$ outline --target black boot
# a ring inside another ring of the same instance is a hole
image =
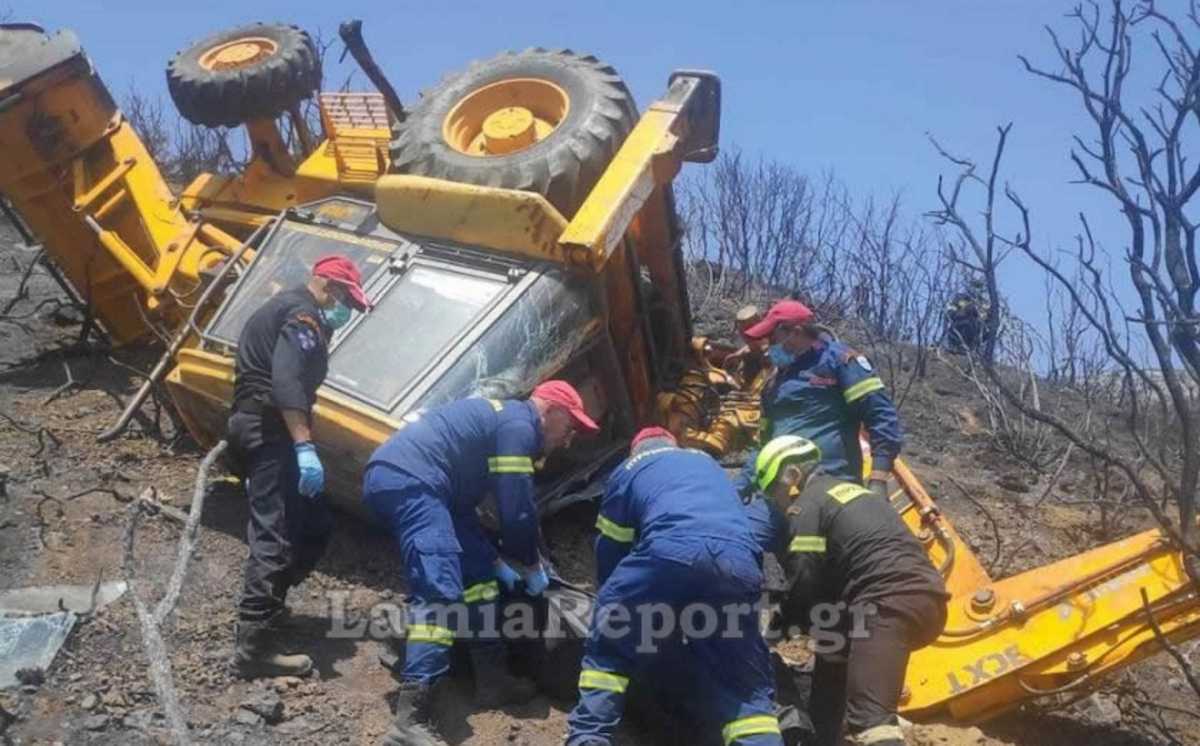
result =
[[[470,645],[469,649],[475,684],[475,704],[482,709],[492,709],[504,706],[524,704],[533,699],[537,693],[536,684],[530,680],[512,675],[507,669],[507,651],[502,643],[477,643]]]
[[[270,622],[251,622],[243,620],[235,623],[235,665],[238,675],[244,678],[275,677],[282,676],[305,676],[312,670],[313,662],[309,656],[301,654],[279,654],[272,650],[272,638],[278,633],[272,629]]]
[[[396,703],[395,719],[381,742],[381,746],[446,746],[436,734],[432,726],[432,712],[438,688],[437,684],[423,684],[406,682],[401,684]]]

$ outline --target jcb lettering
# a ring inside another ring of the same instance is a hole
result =
[[[999,652],[987,654],[961,668],[961,672],[952,672],[947,674],[948,684],[953,694],[958,694],[987,682],[1013,670],[1028,662],[1027,658],[1021,654],[1017,646],[1013,645]]]

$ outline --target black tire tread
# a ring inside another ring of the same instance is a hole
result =
[[[443,77],[437,85],[422,92],[420,100],[404,122],[394,127],[391,154],[391,172],[421,175],[479,185],[516,189],[542,194],[568,219],[573,216],[637,121],[637,108],[627,87],[614,68],[589,55],[580,55],[568,49],[551,50],[535,47],[520,52],[504,51],[492,59],[471,61],[463,71]],[[506,156],[474,158],[453,151],[442,139],[441,122],[447,112],[464,94],[493,79],[495,66],[502,65],[508,70],[503,77],[517,77],[522,66],[534,65],[537,72],[552,68],[587,88],[591,100],[585,115],[568,129],[565,122],[546,139],[525,150]]]
[[[310,96],[319,88],[322,76],[320,60],[315,45],[307,32],[293,25],[255,23],[215,34],[177,53],[168,64],[166,71],[169,92],[181,116],[195,124],[211,127],[234,127],[254,118],[274,118]],[[266,36],[279,44],[279,51],[255,66],[231,71],[209,71],[199,66],[199,59],[207,49],[241,36]]]

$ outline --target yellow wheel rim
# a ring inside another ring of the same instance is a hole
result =
[[[275,54],[278,50],[278,45],[273,41],[264,37],[245,37],[223,43],[204,52],[199,59],[200,67],[210,71],[224,71],[242,68],[252,65]]]
[[[474,91],[461,100],[447,115],[443,124],[443,138],[456,152],[479,157],[507,155],[527,148],[551,134],[565,119],[569,111],[569,98],[561,87],[546,80],[528,78],[499,81]]]

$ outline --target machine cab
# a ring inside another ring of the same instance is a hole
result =
[[[369,313],[359,313],[331,339],[329,371],[315,413],[317,436],[323,450],[348,448],[327,462],[351,467],[341,477],[354,480],[380,437],[369,437],[366,448],[353,446],[354,438],[330,437],[330,430],[390,432],[421,410],[464,397],[523,398],[540,381],[561,376],[574,382],[603,429],[601,434],[542,470],[543,508],[554,509],[579,466],[596,467],[630,429],[633,417],[617,369],[617,358],[604,321],[602,293],[595,276],[573,273],[560,265],[504,256],[485,249],[396,234],[380,222],[373,204],[337,196],[286,211],[265,230],[254,257],[203,330],[200,352],[216,354],[232,362],[240,333],[249,316],[271,295],[306,282],[316,259],[336,252],[357,264],[374,307]],[[354,488],[332,490],[336,494],[358,495]]]

